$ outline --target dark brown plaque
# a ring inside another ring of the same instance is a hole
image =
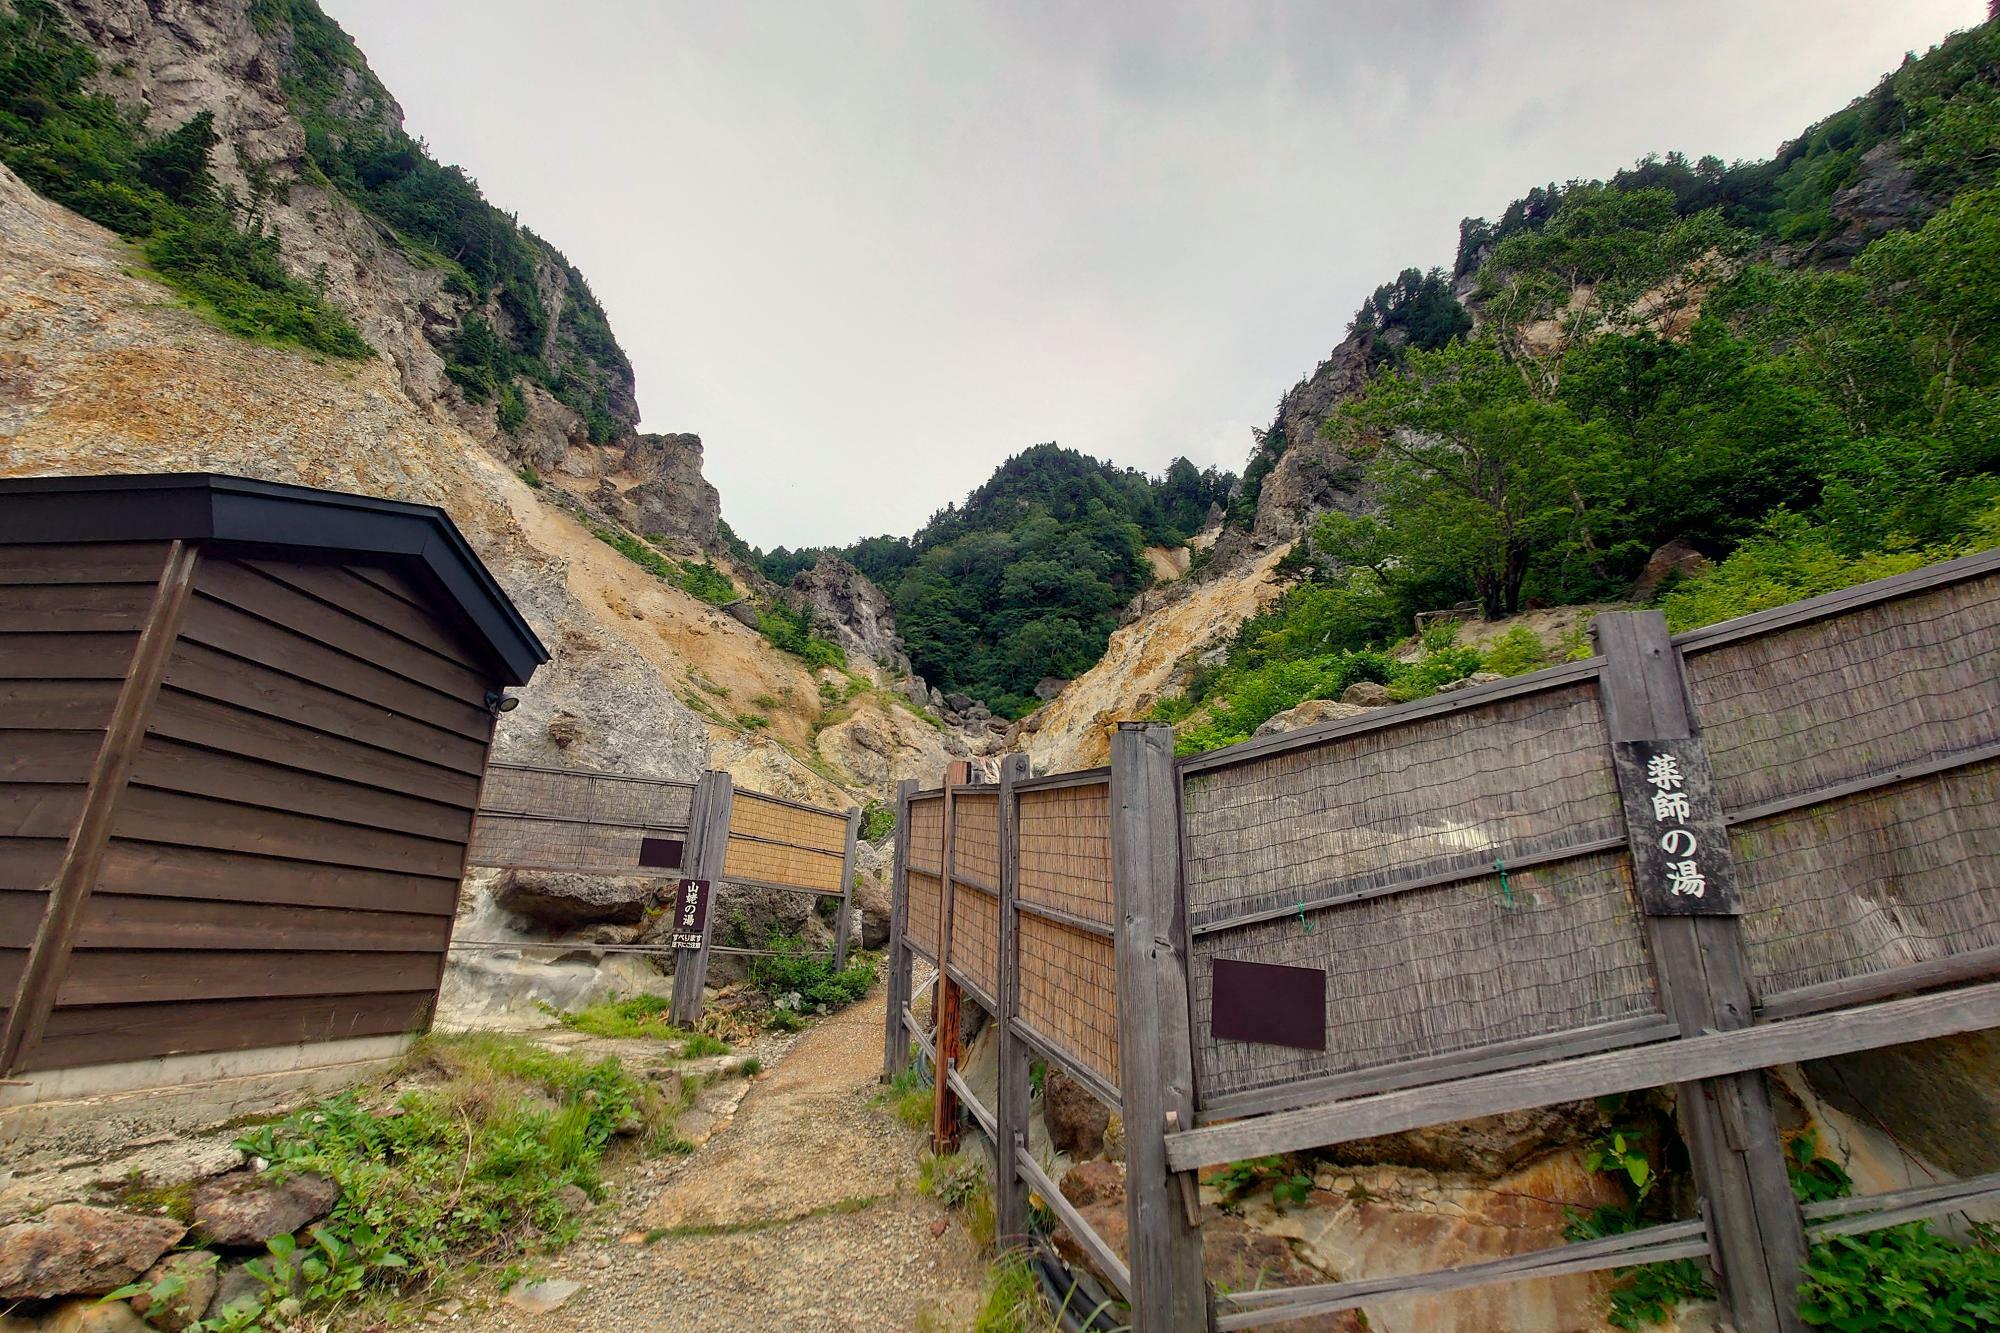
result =
[[[1326,973],[1321,969],[1217,958],[1213,965],[1212,1033],[1215,1039],[1254,1042],[1318,1051],[1326,1050]]]
[[[638,858],[640,866],[650,868],[679,868],[683,865],[684,842],[678,839],[643,837]]]
[[[711,886],[709,880],[685,879],[678,882],[672,909],[674,914],[666,942],[672,948],[700,951],[704,946],[706,916]]]
[[[1635,881],[1643,910],[1648,915],[1729,915],[1737,912],[1727,831],[1705,750],[1699,738],[1613,742],[1614,763],[1624,808]]]

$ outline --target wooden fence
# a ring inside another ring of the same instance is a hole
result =
[[[1017,756],[994,787],[901,792],[887,1062],[900,1068],[913,1037],[938,1068],[939,1142],[957,1130],[956,1009],[962,995],[996,1016],[1002,1036],[998,1106],[965,1107],[997,1145],[1002,1238],[1026,1237],[1025,1190],[1034,1189],[1130,1300],[1138,1329],[1245,1328],[1353,1308],[1384,1297],[1705,1256],[1729,1317],[1746,1330],[1797,1329],[1796,1288],[1808,1238],[1890,1225],[2000,1195],[2000,1175],[1800,1210],[1793,1202],[1763,1071],[1769,1067],[2000,1025],[2000,553],[1992,552],[1670,638],[1657,612],[1600,615],[1593,659],[1175,762],[1166,727],[1121,726],[1109,770],[1028,779]],[[1199,1167],[1668,1083],[1673,1084],[1701,1203],[1699,1217],[1509,1259],[1426,1274],[1211,1296],[1202,1280],[1194,1175]],[[1112,1254],[1024,1152],[1031,1051],[1124,1114],[1130,1255]],[[935,1027],[922,1031],[909,1006],[909,955],[941,965]]]
[[[676,954],[674,1021],[687,1024],[698,1017],[709,954],[726,950],[712,942],[717,890],[724,883],[838,897],[839,909],[832,952],[836,968],[844,966],[850,943],[854,871],[860,808],[835,811],[760,793],[735,791],[729,774],[713,770],[694,783],[633,775],[510,764],[489,764],[468,857],[470,864],[499,869],[540,869],[606,876],[650,876],[681,872],[675,911],[687,910],[687,947],[601,946]],[[497,941],[454,941],[454,948],[494,947]],[[769,954],[769,949],[729,947],[727,953]]]

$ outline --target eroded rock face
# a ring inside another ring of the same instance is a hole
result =
[[[859,944],[864,949],[879,948],[888,941],[893,905],[892,877],[894,853],[893,841],[886,841],[879,846],[862,842],[857,845],[856,867],[857,879],[853,901],[860,915]]]
[[[546,928],[563,929],[597,923],[636,925],[642,921],[646,908],[658,900],[668,881],[602,877],[556,872],[523,870],[504,872],[493,886],[493,899],[497,906]]]
[[[1052,1067],[1045,1078],[1043,1096],[1043,1116],[1052,1142],[1061,1153],[1080,1161],[1103,1153],[1110,1112],[1095,1096],[1060,1070]]]
[[[1603,1117],[1592,1102],[1575,1102],[1451,1123],[1342,1144],[1338,1152],[1343,1163],[1389,1164],[1442,1172],[1505,1172],[1552,1149],[1580,1142],[1603,1125]]]
[[[133,1281],[184,1235],[187,1228],[169,1218],[138,1215],[82,1205],[62,1204],[50,1208],[37,1219],[0,1228],[0,1300],[43,1299],[66,1295],[100,1295]]]
[[[193,1210],[197,1229],[206,1241],[217,1246],[261,1248],[272,1236],[290,1234],[325,1216],[339,1199],[340,1189],[330,1178],[312,1173],[289,1174],[282,1179],[247,1169],[217,1177],[196,1187],[193,1196]]]
[[[1359,392],[1369,378],[1369,336],[1357,333],[1344,341],[1311,373],[1282,398],[1274,425],[1282,433],[1286,447],[1261,484],[1253,535],[1264,542],[1284,541],[1299,535],[1309,516],[1332,508],[1353,513],[1365,508],[1358,465],[1339,447],[1321,436],[1320,428],[1341,404]]]
[[[783,595],[786,602],[832,632],[837,642],[851,654],[859,654],[873,661],[889,676],[908,675],[911,666],[895,627],[894,617],[885,594],[854,566],[831,553],[822,555],[813,567],[799,572]]]
[[[699,435],[688,433],[634,435],[625,446],[617,475],[627,483],[617,488],[615,513],[634,530],[691,552],[707,551],[716,545],[720,494],[702,475],[703,446]]]

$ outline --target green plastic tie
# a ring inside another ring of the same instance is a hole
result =
[[[1503,899],[1506,906],[1511,909],[1515,904],[1503,859],[1496,858],[1494,865],[1499,877],[1499,883]]]
[[[1306,918],[1304,900],[1299,900],[1297,904],[1297,911],[1300,922],[1306,934],[1312,934],[1317,926]]]

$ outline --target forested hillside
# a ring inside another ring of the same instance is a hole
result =
[[[900,632],[917,673],[943,690],[968,693],[1009,717],[1033,707],[1038,679],[1074,675],[1099,660],[1120,608],[1151,580],[1144,547],[1182,545],[1206,524],[1212,508],[1226,503],[1236,478],[1177,458],[1161,479],[1104,463],[1053,443],[1035,445],[1008,460],[961,505],[948,505],[912,537],[874,536],[837,551],[890,594]],[[782,585],[819,558],[822,549],[779,549],[758,558],[766,575]]]
[[[1494,222],[1467,220],[1453,274],[1411,272],[1372,296],[1349,333],[1367,372],[1318,427],[1324,444],[1352,470],[1336,482],[1360,502],[1320,514],[1288,564],[1298,580],[1271,611],[1245,625],[1221,665],[1203,669],[1158,714],[1181,723],[1187,750],[1239,741],[1273,713],[1368,678],[1411,697],[1482,663],[1468,652],[1425,673],[1374,651],[1410,632],[1415,612],[1472,600],[1491,618],[1529,607],[1624,598],[1652,551],[1677,540],[1718,563],[1648,592],[1680,630],[2000,543],[2000,23],[1949,39],[1761,163],[1651,158],[1610,180],[1536,189]],[[1292,442],[1265,434],[1231,522],[1254,518],[1255,486]],[[1519,643],[1494,667],[1521,671],[1542,663]]]

